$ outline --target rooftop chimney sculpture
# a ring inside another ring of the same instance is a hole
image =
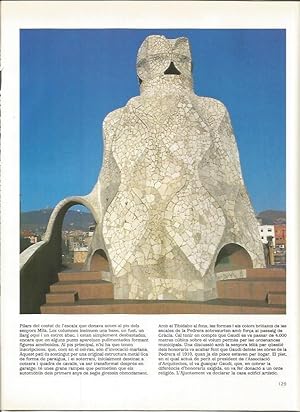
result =
[[[249,266],[264,267],[264,259],[255,216],[248,197],[241,172],[238,152],[228,113],[224,105],[215,99],[196,96],[193,90],[191,53],[187,38],[168,39],[163,36],[148,36],[139,48],[137,59],[137,72],[140,84],[140,95],[129,100],[126,106],[112,112],[105,118],[103,126],[105,146],[103,167],[94,191],[94,206],[100,213],[90,256],[98,249],[103,249],[109,260],[116,298],[129,299],[159,299],[206,300],[216,298],[216,265],[222,269]]]
[[[225,106],[219,101],[211,98],[196,96],[193,90],[191,53],[187,38],[168,39],[159,35],[146,37],[139,50],[137,58],[137,72],[140,84],[140,95],[130,99],[125,106],[108,114],[103,123],[104,153],[103,165],[97,182],[90,195],[68,198],[58,204],[50,220],[47,236],[55,246],[53,231],[59,228],[66,210],[73,204],[80,203],[90,208],[97,223],[85,267],[90,269],[94,257],[100,253],[108,258],[110,270],[105,279],[113,282],[115,299],[176,300],[189,300],[204,301],[217,297],[216,287],[217,273],[231,270],[234,276],[235,269],[264,266],[263,248],[259,237],[258,226],[242,177],[238,152],[228,113]]]

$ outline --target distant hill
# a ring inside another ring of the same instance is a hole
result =
[[[34,232],[38,234],[41,234],[45,232],[49,219],[53,209],[48,208],[35,211],[23,212],[21,214],[21,231],[26,229]],[[69,210],[66,214],[63,225],[63,230],[88,230],[89,226],[94,224],[93,214],[74,210]],[[257,217],[262,219],[262,224],[285,224],[286,220],[286,211],[267,210],[259,213]]]
[[[53,209],[48,208],[42,210],[23,212],[21,213],[20,222],[21,230],[29,230],[34,232],[38,234],[41,234],[45,232],[49,219]],[[80,230],[87,231],[90,225],[94,225],[94,220],[92,214],[80,211],[72,210],[68,210],[65,216],[63,224],[63,230]]]
[[[262,219],[262,224],[265,225],[281,224],[285,224],[286,222],[286,212],[284,211],[268,210],[260,212],[257,216],[258,218]]]

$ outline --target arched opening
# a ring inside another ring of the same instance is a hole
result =
[[[220,251],[217,257],[215,265],[215,272],[227,271],[232,270],[244,269],[253,267],[253,263],[249,254],[244,248],[239,245],[231,243],[224,246]]]
[[[101,270],[105,271],[109,271],[109,264],[108,259],[105,253],[102,249],[99,249],[95,251],[92,257],[90,265],[90,270],[93,271],[99,271]]]
[[[87,207],[80,205],[76,205],[69,208],[65,214],[63,219],[62,232],[62,264],[64,268],[75,268],[79,270],[82,269],[88,255],[89,247],[91,243],[93,232],[94,231],[90,229],[95,226],[95,221],[91,212]]]
[[[56,206],[51,215],[48,224],[46,232],[42,241],[30,246],[30,247],[22,252],[20,259],[20,313],[40,313],[40,307],[45,301],[45,294],[49,292],[49,286],[58,281],[58,273],[64,269],[62,266],[62,236],[64,220],[67,211],[73,206],[79,205],[86,206],[92,214],[92,221],[96,220],[97,214],[88,200],[81,196],[76,197],[74,196],[63,200]]]
[[[51,250],[55,256],[56,265],[63,270],[69,268],[73,268],[75,263],[79,263],[78,270],[84,265],[83,261],[87,254],[87,250],[92,238],[92,234],[90,228],[95,226],[96,216],[94,209],[85,198],[77,196],[64,199],[58,204],[53,211],[50,217],[46,231],[45,238]],[[75,249],[77,257],[74,258]]]

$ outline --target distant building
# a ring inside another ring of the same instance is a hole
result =
[[[80,230],[75,230],[73,231],[65,231],[63,235],[63,239],[67,247],[70,252],[74,251],[75,248],[86,246],[85,244],[85,240],[88,236],[87,232],[84,232]]]
[[[92,237],[92,233],[89,227],[89,232],[81,230],[70,230],[72,231],[65,230],[62,235],[63,241],[63,259],[66,264],[73,263],[84,263],[86,259],[88,252],[88,247],[91,241]]]
[[[89,225],[89,230],[87,236],[84,240],[84,242],[85,246],[89,247],[91,243],[92,239],[95,229],[95,225],[91,225],[90,227]]]
[[[31,231],[27,230],[23,230],[21,233],[21,237],[29,240],[30,244],[34,244],[40,241],[42,237],[36,234]]]
[[[268,237],[272,237],[272,243],[274,248],[275,246],[275,234],[274,225],[259,225],[259,230],[261,241],[265,244],[269,243],[268,242]]]
[[[76,263],[84,263],[87,257],[88,251],[88,247],[75,247],[73,253],[73,262]]]
[[[286,225],[284,224],[277,224],[279,225],[274,225],[275,239],[275,246],[276,248],[285,249],[286,247]]]
[[[95,225],[91,225],[90,227],[89,225],[89,229],[88,236],[91,236],[89,237],[93,236],[95,229]]]

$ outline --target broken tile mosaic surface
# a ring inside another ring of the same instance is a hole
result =
[[[242,177],[238,152],[228,112],[221,102],[211,98],[194,95],[191,67],[192,63],[189,41],[185,38],[167,39],[163,36],[148,36],[140,47],[137,58],[137,73],[140,80],[140,95],[129,100],[125,107],[118,109],[107,116],[103,124],[105,146],[104,163],[92,197],[102,211],[95,236],[101,237],[101,246],[107,255],[111,269],[111,279],[114,283],[115,298],[205,300],[216,298],[216,283],[215,266],[220,250],[229,243],[239,245],[250,257],[254,267],[264,267],[264,259],[255,216]],[[95,242],[91,245],[95,249],[100,246]]]

